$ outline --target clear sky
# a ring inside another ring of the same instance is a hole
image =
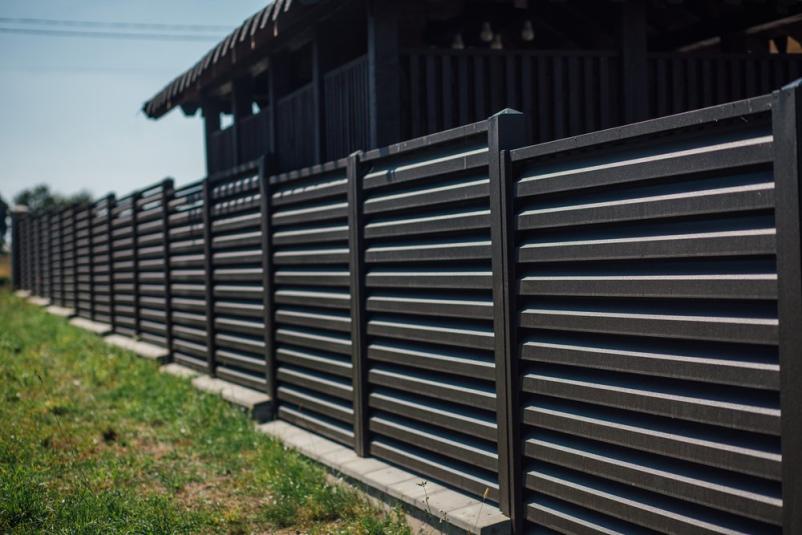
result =
[[[17,192],[34,184],[47,183],[57,192],[67,194],[86,189],[96,197],[112,191],[121,195],[170,175],[180,184],[201,178],[204,170],[202,123],[200,117],[185,117],[178,109],[157,121],[146,118],[140,110],[142,103],[190,66],[218,41],[214,39],[202,41],[145,41],[10,34],[0,32],[0,195],[10,203]],[[269,0],[1,0],[0,18],[29,18],[113,22],[221,25],[232,29],[267,4]],[[71,30],[77,28],[29,25],[25,28]],[[226,30],[204,31],[222,39]],[[13,23],[0,21],[0,28],[22,27]]]

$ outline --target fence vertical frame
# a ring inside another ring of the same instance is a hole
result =
[[[94,229],[93,225],[94,221],[96,203],[91,203],[88,208],[87,229],[88,242],[89,290],[89,317],[93,322],[95,319],[95,278],[94,273],[95,269],[94,254],[95,245],[94,234]]]
[[[106,214],[107,251],[108,273],[109,303],[108,301],[109,311],[109,322],[112,332],[116,330],[115,308],[113,274],[114,267],[113,244],[113,211],[116,206],[116,197],[111,195],[108,199]]]
[[[783,510],[783,532],[787,534],[802,532],[802,510],[797,506],[802,500],[802,330],[802,273],[799,268],[802,257],[800,242],[802,235],[800,216],[801,192],[799,182],[802,163],[802,81],[797,81],[774,93],[773,110],[773,129],[775,157],[775,169],[778,290],[781,426]]]
[[[77,225],[77,214],[81,206],[80,204],[72,205],[70,217],[70,223],[72,235],[72,261],[73,273],[72,277],[73,285],[72,283],[73,293],[72,306],[74,314],[78,316],[79,310],[79,297],[78,252]]]
[[[132,269],[133,273],[132,288],[134,314],[134,336],[139,337],[141,330],[140,324],[141,322],[140,318],[139,265],[139,256],[138,251],[139,247],[138,232],[138,202],[141,196],[141,192],[137,192],[132,195],[131,225],[133,230],[131,239],[132,257]]]
[[[263,334],[265,363],[266,369],[265,386],[266,392],[270,399],[269,419],[274,419],[277,407],[277,382],[276,378],[277,366],[274,350],[275,345],[274,340],[275,334],[273,314],[274,308],[273,273],[272,251],[271,206],[270,169],[267,156],[263,156],[259,161],[258,168],[258,173],[260,200],[260,221],[262,256],[263,319],[264,325]]]
[[[347,159],[348,201],[348,215],[350,298],[353,406],[354,428],[354,450],[362,458],[368,454],[369,435],[368,431],[367,370],[367,332],[365,309],[364,246],[363,197],[363,171],[360,152],[354,152]]]
[[[216,373],[214,364],[215,356],[214,311],[213,257],[211,220],[212,216],[212,187],[208,175],[203,182],[203,211],[204,263],[206,311],[206,333],[207,355],[207,368],[210,376],[215,377]]]
[[[65,263],[64,259],[65,257],[64,234],[65,228],[64,223],[65,215],[71,209],[68,207],[59,211],[58,229],[59,235],[59,255],[60,261],[59,265],[60,289],[60,306],[67,307],[66,298],[66,287],[64,283],[65,277]]]
[[[526,127],[524,114],[510,109],[506,109],[490,117],[488,129],[491,230],[491,249],[495,370],[496,378],[499,483],[500,509],[512,518],[514,525],[522,525],[523,515],[520,457],[521,453],[519,436],[520,432],[518,409],[516,325],[517,321],[515,260],[514,191],[509,165],[508,150],[526,145]]]
[[[174,188],[174,182],[172,178],[163,180],[161,194],[162,224],[163,228],[162,231],[164,238],[164,288],[165,310],[165,344],[168,354],[168,359],[172,362],[173,348],[172,302],[171,273],[171,254],[170,225],[170,212],[169,203],[173,196]]]
[[[11,212],[11,236],[12,288],[18,290],[23,288],[22,275],[23,269],[23,265],[21,253],[23,246],[22,232],[21,225],[26,212],[21,206],[14,206]]]

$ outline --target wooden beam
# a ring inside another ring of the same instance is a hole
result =
[[[370,116],[370,131],[371,149],[400,141],[401,131],[400,92],[399,72],[400,68],[399,45],[399,4],[390,0],[368,0],[368,30],[367,34],[368,66],[368,92]]]
[[[211,99],[207,98],[202,101],[201,107],[204,123],[204,130],[205,152],[207,174],[211,174],[213,167],[213,156],[211,152],[211,135],[220,130],[220,105]]]
[[[636,0],[629,0],[621,4],[620,34],[621,38],[622,92],[624,115],[626,123],[638,122],[648,117],[647,42],[646,11],[643,2]]]

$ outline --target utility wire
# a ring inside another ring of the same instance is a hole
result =
[[[60,19],[26,18],[0,17],[0,23],[20,25],[51,26],[63,26],[89,28],[107,28],[173,31],[186,32],[227,31],[231,30],[233,26],[197,24],[175,24],[153,23],[127,22],[110,22]]]
[[[38,29],[28,28],[8,28],[0,27],[0,33],[42,36],[67,37],[111,39],[124,39],[154,41],[218,41],[223,37],[212,35],[188,34],[150,33],[123,33],[99,31],[61,30]]]

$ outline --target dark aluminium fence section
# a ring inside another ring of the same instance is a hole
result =
[[[137,283],[135,203],[138,197],[138,192],[134,192],[128,196],[118,199],[112,211],[112,230],[111,234],[112,248],[112,288],[114,309],[113,320],[113,329],[117,333],[133,337],[138,336],[137,306],[136,302],[138,294]]]
[[[111,197],[52,216],[14,218],[20,282],[38,295],[69,295],[68,273],[73,270],[75,308],[80,316],[111,321],[117,332],[140,333],[167,347],[176,362],[270,393],[278,417],[435,480],[496,503],[511,517],[516,531],[577,532],[800,533],[802,525],[802,411],[802,274],[800,270],[800,134],[802,90],[796,84],[767,96],[526,147],[526,116],[510,109],[483,121],[306,169],[268,176],[268,158],[175,190],[169,180],[116,201]]]
[[[201,181],[176,189],[172,198],[168,201],[169,215],[169,282],[171,305],[172,358],[178,363],[200,371],[208,372],[207,352],[206,281],[208,280],[206,271],[204,237],[204,182]]]
[[[267,387],[267,367],[265,355],[265,294],[263,285],[264,259],[261,228],[262,222],[261,176],[259,164],[250,164],[223,175],[213,176],[207,180],[209,215],[208,239],[211,256],[211,276],[206,282],[211,288],[211,300],[207,302],[211,343],[208,347],[213,372],[217,377],[252,388],[264,391]]]
[[[272,389],[279,417],[348,445],[354,445],[354,369],[352,365],[352,333],[349,217],[348,166],[344,159],[329,164],[271,177],[268,183],[269,219],[272,307],[272,372],[275,378]]]
[[[136,284],[137,294],[136,307],[137,333],[143,340],[166,347],[169,336],[169,298],[167,289],[169,252],[167,234],[166,213],[168,206],[168,199],[173,188],[172,180],[168,179],[158,184],[140,191],[134,199],[135,217],[135,234]]]

